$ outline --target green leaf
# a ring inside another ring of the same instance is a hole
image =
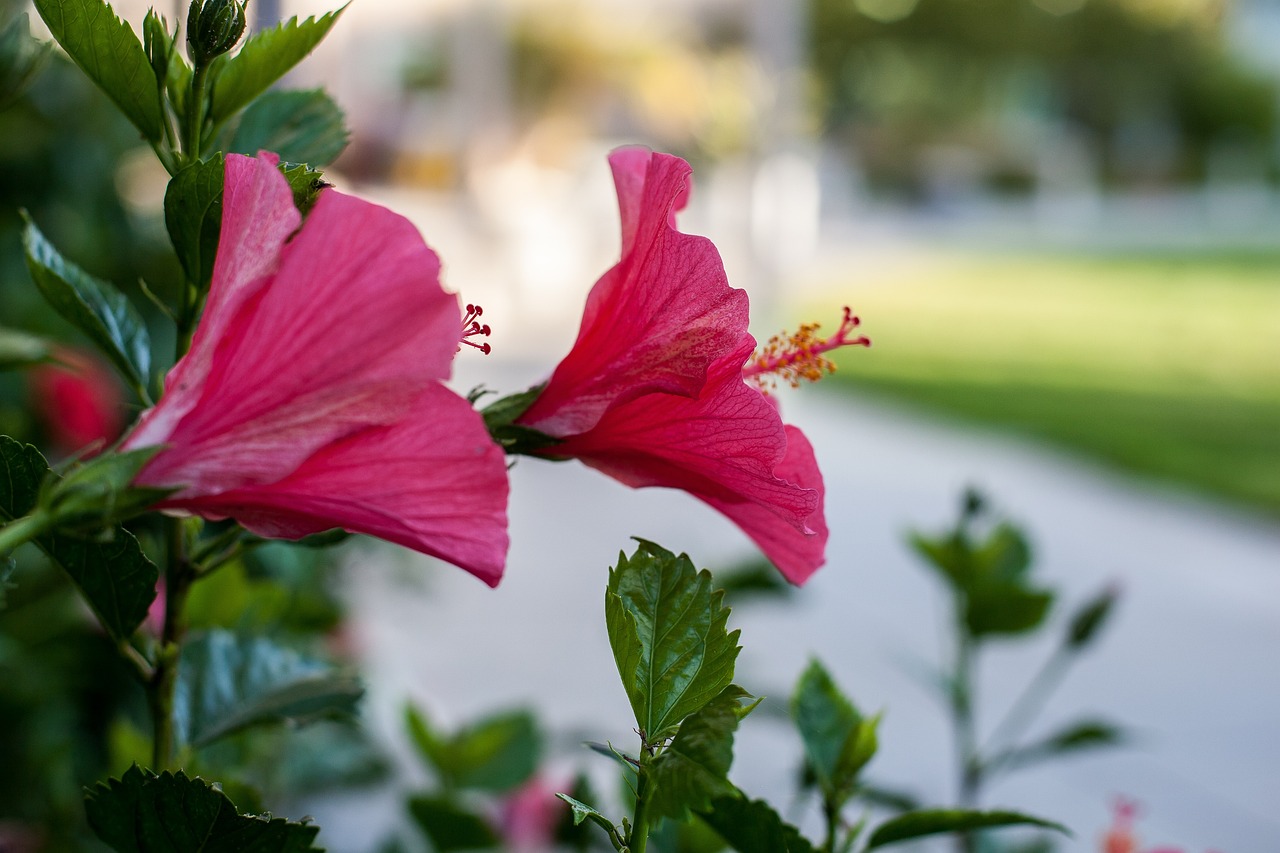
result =
[[[150,371],[150,341],[144,322],[130,301],[110,283],[97,279],[64,259],[46,239],[33,222],[27,217],[23,237],[28,268],[36,285],[56,312],[83,332],[106,354],[134,389],[143,394]]]
[[[323,180],[321,172],[303,164],[294,164],[282,162],[279,167],[289,184],[293,195],[293,200],[296,208],[305,216],[314,204],[321,190],[331,185]]]
[[[248,40],[238,54],[221,62],[214,87],[210,115],[215,125],[220,125],[251,102],[298,63],[320,43],[345,7],[317,18],[310,17],[300,23],[297,17],[257,34]]]
[[[0,111],[14,102],[36,77],[51,53],[52,43],[42,41],[31,36],[28,16],[25,12],[12,20],[0,33]]]
[[[965,621],[969,632],[975,637],[993,634],[1019,634],[1033,630],[1044,621],[1055,597],[1052,592],[1028,589],[1017,585],[1001,583],[977,587],[969,592],[966,602]]]
[[[740,792],[733,796],[717,797],[708,811],[699,811],[699,816],[724,839],[727,844],[740,853],[818,853],[818,849],[802,836],[797,828],[785,822],[769,804],[760,800],[749,800]]]
[[[854,789],[858,774],[875,753],[877,746],[876,732],[878,717],[865,719],[841,692],[823,666],[815,659],[809,665],[798,682],[791,701],[792,714],[803,740],[807,760],[827,801],[839,806],[846,801]]]
[[[991,766],[1003,770],[1012,770],[1069,753],[1118,745],[1124,742],[1126,736],[1120,728],[1106,721],[1086,720],[1070,724],[1041,740],[1024,746],[1011,749],[991,760]]]
[[[192,850],[202,853],[323,853],[313,843],[319,828],[265,815],[257,816],[239,815],[230,799],[213,785],[201,779],[167,771],[158,776],[134,765],[119,780],[113,779],[96,785],[86,793],[86,811],[90,827],[103,842],[119,853],[185,853]]]
[[[179,260],[189,280],[201,290],[207,289],[212,275],[220,233],[224,176],[224,161],[220,153],[207,160],[195,162],[178,172],[169,182],[164,199],[165,223]]]
[[[406,721],[411,736],[423,757],[437,772],[448,787],[500,792],[512,790],[531,778],[537,768],[542,746],[542,738],[533,715],[525,710],[505,712],[486,717],[448,737],[437,734],[420,711],[410,706],[406,708]]]
[[[489,823],[481,816],[445,798],[428,795],[419,795],[409,798],[408,805],[410,813],[428,837],[436,853],[450,853],[450,851],[493,848],[499,844],[499,839]]]
[[[35,7],[55,38],[74,62],[115,102],[117,106],[149,141],[159,141],[162,134],[161,116],[154,73],[142,44],[128,24],[116,16],[111,6],[101,0],[35,0]]]
[[[272,151],[279,155],[282,161],[307,164],[314,167],[324,167],[333,162],[348,144],[349,136],[343,112],[323,89],[309,90],[278,90],[265,92],[245,110],[224,150],[255,156],[259,150]]]
[[[177,733],[183,741],[199,747],[251,726],[284,721],[301,725],[321,719],[352,716],[364,689],[355,677],[337,672],[326,664],[306,658],[263,637],[239,637],[225,630],[211,630],[184,645],[173,707]]]
[[[606,622],[615,660],[643,737],[651,744],[671,736],[680,720],[706,705],[731,683],[737,654],[739,631],[726,632],[729,609],[723,605],[723,592],[711,590],[712,578],[706,570],[698,572],[686,555],[677,556],[653,543],[638,539],[639,547],[630,560],[620,553],[618,566],[610,572],[606,601]]]
[[[36,544],[69,575],[110,636],[117,641],[128,639],[145,618],[154,596],[159,570],[145,555],[133,535],[120,527],[115,527],[92,539],[58,534],[47,534],[36,539]],[[24,517],[36,507],[42,482],[48,474],[48,465],[37,449],[0,435],[0,521]]]
[[[133,487],[131,482],[162,449],[158,445],[130,451],[103,453],[70,469],[61,480],[53,480],[40,501],[64,528],[83,527],[88,535],[94,535],[103,527],[141,512],[175,490]]]
[[[52,360],[52,343],[44,339],[15,330],[0,327],[0,370],[23,368]]]
[[[1072,617],[1067,633],[1066,644],[1069,649],[1079,652],[1092,643],[1098,633],[1108,620],[1119,595],[1117,588],[1109,586],[1092,599],[1086,602]]]
[[[572,813],[573,826],[580,826],[584,821],[589,820],[598,825],[613,837],[617,835],[617,828],[609,819],[593,807],[574,798],[564,793],[557,793],[555,796],[570,806]]]
[[[669,747],[662,751],[646,768],[650,783],[650,813],[656,818],[670,818],[677,821],[688,820],[690,810],[710,810],[713,798],[732,795],[737,791],[727,778],[733,758],[733,738],[739,721],[754,705],[744,708],[739,701],[749,695],[736,685],[730,685],[717,698],[684,719]]]
[[[954,809],[939,809],[909,812],[889,820],[877,827],[868,840],[866,850],[930,835],[1019,825],[1032,826],[1054,830],[1070,836],[1070,832],[1061,824],[1014,812],[1004,811],[977,812]]]
[[[521,392],[500,398],[482,410],[481,414],[492,438],[509,454],[531,454],[548,449],[562,440],[515,422],[533,403],[547,386],[543,383]],[[478,390],[472,396],[473,405],[485,392]]]

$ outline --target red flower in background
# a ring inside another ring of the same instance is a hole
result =
[[[28,379],[36,415],[46,429],[53,449],[64,456],[90,447],[97,450],[118,438],[125,426],[121,385],[105,366],[88,355],[62,347],[55,353],[56,363],[41,365],[29,371]]]
[[[681,489],[711,505],[739,525],[791,583],[801,584],[824,563],[827,532],[823,509],[823,482],[810,445],[798,429],[784,425],[773,403],[744,378],[744,367],[756,348],[749,331],[746,292],[729,287],[718,251],[708,239],[679,233],[673,219],[687,199],[691,169],[682,159],[641,149],[622,149],[609,156],[622,212],[622,258],[591,290],[576,343],[518,423],[561,440],[544,454],[576,458],[632,487],[663,486]]]
[[[471,405],[444,387],[464,329],[457,297],[441,289],[438,259],[407,220],[383,208],[329,189],[322,192],[304,225],[273,155],[231,156],[226,159],[221,237],[206,308],[189,353],[168,373],[164,398],[143,416],[124,449],[164,445],[135,480],[139,485],[180,489],[160,504],[211,518],[231,517],[262,536],[296,538],[336,527],[376,536],[454,563],[494,586],[501,577],[507,548],[506,507],[508,488],[504,458]]]

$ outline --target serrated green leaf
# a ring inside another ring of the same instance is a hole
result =
[[[134,765],[120,778],[96,785],[86,793],[86,812],[90,826],[100,839],[118,853],[263,853],[324,853],[312,844],[319,828],[269,816],[240,815],[228,796],[204,780],[166,771],[158,776]]]
[[[0,110],[6,108],[16,100],[35,78],[49,57],[52,47],[52,42],[44,42],[31,36],[28,15],[24,12],[12,20],[0,33]]]
[[[620,554],[618,566],[610,572],[606,601],[606,622],[616,664],[643,736],[653,743],[670,736],[683,718],[705,706],[732,682],[740,631],[726,632],[729,609],[723,605],[723,592],[713,591],[711,574],[697,571],[686,555],[677,556],[655,544],[639,539],[639,547],[630,559]]]
[[[785,822],[769,804],[760,800],[749,800],[740,791],[736,795],[715,798],[709,810],[699,811],[699,816],[735,850],[741,853],[818,853],[818,849],[802,836],[797,828]]]
[[[458,850],[470,850],[491,848],[499,844],[499,839],[489,823],[481,816],[445,798],[426,795],[410,797],[408,804],[410,814],[430,840],[433,848],[438,853],[447,853]]]
[[[145,618],[154,596],[159,570],[145,555],[133,535],[120,527],[113,527],[92,539],[59,534],[47,534],[36,538],[36,544],[69,575],[110,636],[117,641],[128,639]],[[5,436],[0,436],[0,522],[24,517],[36,507],[42,482],[48,474],[48,465],[39,451]]]
[[[220,125],[251,102],[298,63],[321,42],[345,7],[317,18],[310,17],[301,22],[295,17],[272,28],[258,33],[248,40],[237,55],[221,61],[213,92],[210,115],[215,125]]]
[[[512,790],[527,781],[536,771],[542,748],[542,736],[532,714],[524,710],[505,712],[485,717],[448,737],[435,732],[421,711],[409,705],[406,709],[406,721],[411,737],[425,760],[439,775],[447,787],[500,792]]]
[[[150,372],[150,342],[144,321],[130,301],[110,283],[97,279],[63,258],[28,217],[23,234],[23,241],[28,268],[37,287],[57,313],[87,335],[112,362],[135,390],[145,389]]]
[[[254,155],[261,150],[272,151],[279,155],[282,161],[306,164],[313,167],[324,167],[333,162],[348,144],[349,136],[343,112],[323,89],[309,90],[280,90],[268,91],[259,97],[245,110],[225,147],[226,151]]]
[[[51,342],[39,337],[15,330],[0,327],[0,370],[4,370],[27,367],[51,360],[53,348]]]
[[[859,772],[873,756],[877,748],[877,730],[879,717],[864,718],[840,690],[823,666],[815,658],[799,679],[791,701],[792,714],[803,740],[807,762],[827,802],[841,807],[854,790]]]
[[[184,742],[200,746],[252,726],[284,721],[301,725],[321,719],[352,716],[364,690],[358,679],[260,637],[240,637],[223,630],[212,630],[184,644],[173,712],[178,736]]]
[[[875,829],[868,840],[865,851],[888,845],[931,835],[1012,826],[1033,826],[1057,831],[1069,836],[1070,832],[1062,824],[1010,811],[990,811],[982,812],[953,809],[939,809],[910,812],[891,819],[880,825]]]
[[[179,260],[189,280],[202,290],[207,288],[211,279],[220,233],[224,179],[224,161],[220,153],[207,160],[195,162],[178,172],[169,182],[164,199],[165,223]]]
[[[155,78],[144,48],[129,24],[117,17],[111,6],[101,0],[34,0],[37,10],[55,38],[74,62],[115,102],[118,107],[148,140],[159,141],[162,134],[161,116]]]
[[[322,190],[331,185],[323,180],[322,173],[304,164],[294,164],[281,162],[279,168],[289,184],[292,192],[295,207],[305,216],[314,204]]]
[[[670,818],[677,821],[686,821],[691,810],[710,810],[713,798],[733,795],[736,789],[726,778],[732,763],[734,733],[745,710],[740,701],[749,695],[736,685],[730,685],[715,699],[683,720],[670,746],[662,751],[646,768],[649,778],[650,813],[656,818]]]

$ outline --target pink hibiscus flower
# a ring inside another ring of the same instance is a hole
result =
[[[138,485],[179,489],[160,505],[212,518],[231,517],[261,536],[295,538],[337,527],[382,538],[454,563],[494,586],[500,579],[507,549],[506,512],[508,489],[504,457],[470,404],[443,387],[464,331],[458,300],[439,284],[439,261],[406,219],[385,209],[331,189],[323,190],[304,225],[272,154],[255,158],[232,155],[226,159],[221,237],[206,308],[189,352],[168,374],[164,398],[143,416],[123,448],[164,446],[135,479]]]
[[[576,458],[632,487],[663,486],[681,489],[708,503],[736,523],[793,584],[801,584],[824,563],[828,533],[823,512],[823,482],[811,446],[799,430],[783,424],[777,410],[755,382],[745,382],[744,369],[756,346],[748,330],[748,300],[744,291],[729,287],[718,251],[708,239],[679,233],[673,219],[687,198],[691,168],[680,158],[632,148],[610,155],[622,220],[622,258],[596,284],[589,296],[577,340],[542,391],[516,422],[560,441],[539,451],[546,456]],[[825,349],[852,343],[844,326],[838,343],[820,342]],[[816,359],[821,348],[809,347]]]

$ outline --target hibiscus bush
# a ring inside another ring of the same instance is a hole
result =
[[[440,260],[406,218],[330,186],[322,173],[347,140],[341,112],[325,92],[272,89],[330,30],[340,13],[287,22],[245,39],[245,5],[237,0],[194,0],[180,28],[152,10],[136,31],[101,0],[36,0],[35,6],[60,46],[132,124],[170,175],[162,210],[179,280],[142,288],[148,308],[62,254],[28,215],[21,237],[33,286],[97,354],[80,354],[21,329],[0,331],[0,365],[30,370],[39,401],[64,428],[47,448],[0,435],[0,586],[29,617],[30,655],[6,658],[16,677],[39,687],[51,635],[77,634],[63,654],[92,671],[94,694],[73,678],[59,711],[80,720],[88,748],[64,765],[65,791],[96,777],[83,795],[11,815],[50,834],[14,841],[36,849],[304,851],[313,850],[319,827],[266,814],[272,792],[324,776],[344,780],[376,772],[376,759],[326,721],[352,719],[364,688],[340,657],[340,603],[325,592],[326,550],[356,533],[451,562],[492,587],[501,581],[507,558],[508,459],[578,460],[632,487],[665,486],[695,495],[742,529],[788,582],[801,585],[824,563],[827,538],[821,474],[804,433],[783,421],[767,389],[821,376],[833,348],[868,345],[850,311],[830,338],[809,325],[756,351],[745,293],[730,286],[714,245],[675,226],[692,180],[686,162],[638,147],[610,155],[621,220],[621,258],[589,291],[578,338],[546,382],[509,396],[460,395],[446,385],[459,352],[491,351],[482,309],[442,287]],[[560,790],[535,780],[538,728],[525,713],[506,714],[447,735],[411,710],[409,730],[442,787],[412,796],[408,807],[438,851],[499,845],[475,797],[511,790],[560,810],[566,844],[631,851],[679,848],[681,833],[701,831],[740,851],[866,850],[929,834],[1014,824],[1055,826],[1034,816],[963,809],[910,809],[873,827],[846,818],[876,744],[876,719],[863,716],[816,661],[799,679],[791,709],[827,819],[824,838],[810,842],[773,808],[728,782],[736,727],[760,703],[734,671],[740,641],[716,582],[689,557],[643,540],[607,573],[604,619],[637,739],[629,746],[599,747],[623,772],[626,816],[579,784]],[[19,90],[44,54],[22,25],[3,36],[5,88]],[[57,618],[31,616],[46,584]],[[141,414],[121,433],[120,401]],[[23,767],[42,761],[33,742]]]

